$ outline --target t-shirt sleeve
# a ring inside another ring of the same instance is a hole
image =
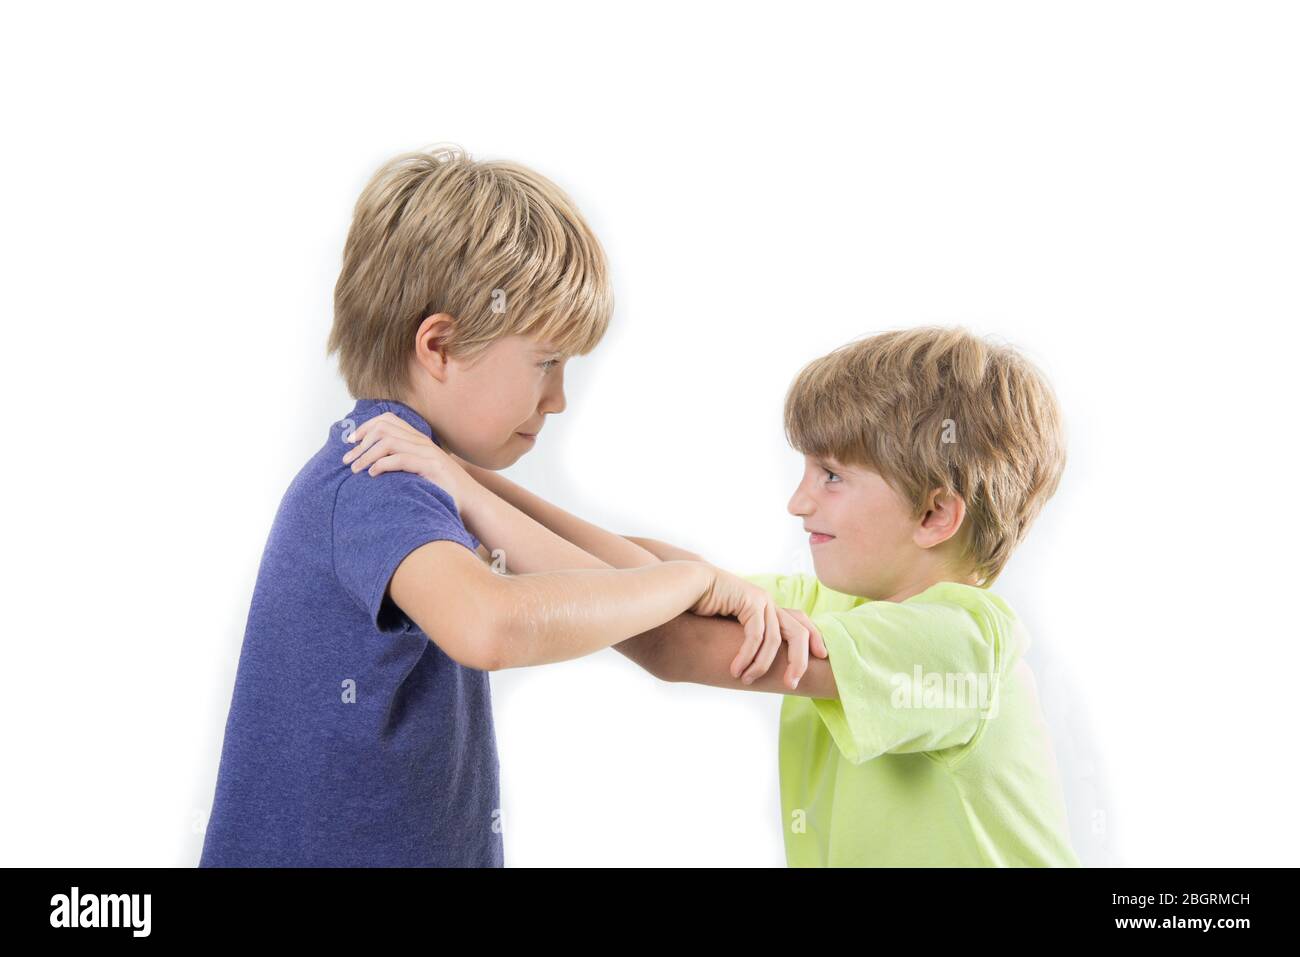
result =
[[[343,589],[363,608],[379,632],[404,632],[418,630],[409,617],[385,594],[393,573],[409,553],[429,542],[439,540],[456,541],[475,552],[481,542],[464,526],[454,501],[444,489],[413,473],[393,471],[372,476],[363,471],[345,477],[338,491],[333,514],[333,559],[336,575]]]
[[[887,753],[930,752],[958,749],[974,742],[984,723],[996,715],[998,690],[1007,660],[1007,623],[953,601],[870,602],[849,611],[810,615],[825,641],[838,692],[838,699],[810,699],[843,756],[855,765]]]

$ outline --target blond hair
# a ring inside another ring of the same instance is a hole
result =
[[[355,398],[399,398],[406,387],[415,334],[426,316],[448,312],[455,320],[447,345],[449,354],[470,362],[494,341],[511,334],[535,334],[568,355],[585,355],[597,346],[607,327],[614,304],[603,249],[571,200],[555,184],[528,168],[508,161],[475,161],[457,145],[442,144],[395,156],[374,173],[356,204],[334,293],[334,318],[326,355],[339,354],[340,373]]]
[[[935,490],[961,496],[967,507],[961,537],[961,560],[986,588],[996,579],[1048,499],[1056,492],[1066,460],[1063,420],[1052,388],[1040,371],[1011,347],[986,341],[961,328],[924,327],[884,333],[851,342],[806,365],[788,391],[784,414],[786,434],[793,448],[812,457],[832,457],[845,466],[863,465],[879,473],[908,503],[916,520],[923,516],[927,497]]]

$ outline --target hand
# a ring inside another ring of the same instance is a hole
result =
[[[344,439],[356,445],[343,456],[343,464],[350,464],[354,473],[366,468],[372,477],[395,469],[418,474],[445,490],[461,510],[463,497],[474,481],[455,459],[423,433],[395,414],[388,412],[365,421]]]
[[[810,652],[823,659],[829,656],[819,631],[805,612],[796,609],[778,608],[778,618],[780,622],[783,640],[788,644],[787,652],[789,661],[784,681],[791,690],[795,690],[799,681],[807,670]]]
[[[712,574],[712,581],[698,602],[689,610],[703,616],[735,616],[745,629],[745,639],[729,671],[748,685],[767,672],[783,639],[790,643],[790,662],[784,681],[793,690],[807,669],[809,648],[823,658],[826,653],[820,634],[803,613],[777,607],[766,590],[714,566],[703,563]]]

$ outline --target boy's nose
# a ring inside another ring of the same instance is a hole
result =
[[[792,496],[788,503],[787,508],[790,513],[797,517],[802,517],[806,515],[810,512],[807,499],[803,494],[801,485]]]
[[[562,379],[557,377],[557,384],[547,392],[539,409],[544,412],[555,414],[563,412],[567,406]]]
[[[547,414],[554,414],[563,412],[566,407],[566,401],[562,392],[557,395],[547,397],[539,406],[539,412]]]

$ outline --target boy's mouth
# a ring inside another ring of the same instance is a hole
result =
[[[832,540],[835,536],[825,533],[811,530],[807,530],[809,534],[810,545],[818,545]]]

